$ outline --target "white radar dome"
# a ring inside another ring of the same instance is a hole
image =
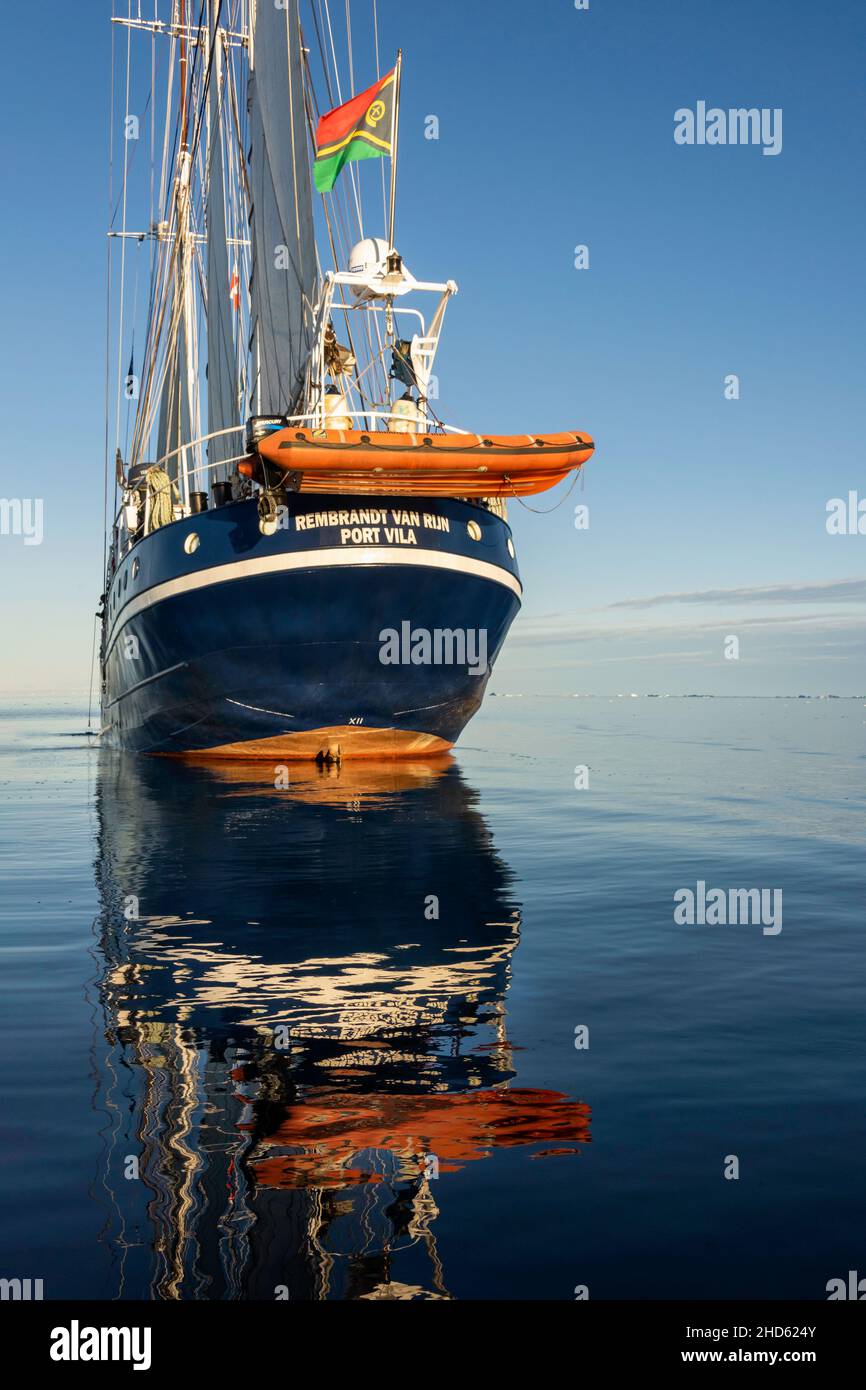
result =
[[[368,276],[384,265],[389,253],[388,243],[382,238],[372,237],[361,241],[352,248],[349,258],[348,269],[351,274],[362,274]],[[358,287],[353,287],[355,293],[363,293]]]

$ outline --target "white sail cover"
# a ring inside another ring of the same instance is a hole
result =
[[[186,368],[187,353],[185,328],[181,314],[176,339],[168,348],[168,359],[160,401],[157,434],[157,460],[163,460],[169,455],[165,463],[166,470],[173,479],[180,473],[181,461],[178,451],[182,445],[188,444],[192,436],[190,407]],[[179,291],[175,285],[175,296]]]
[[[223,77],[221,42],[217,37],[208,91],[210,142],[208,165],[206,222],[207,226],[207,255],[208,435],[240,425],[237,380],[237,361],[233,325],[235,312],[231,298],[231,273],[226,234],[223,142]],[[213,470],[211,476],[217,480],[226,470],[212,467],[238,455],[240,447],[238,434],[222,434],[208,441],[208,458]]]
[[[301,54],[298,0],[284,0],[280,8],[271,0],[256,0],[253,39],[253,58],[249,94],[250,142],[250,173],[252,208],[252,329],[253,412],[259,414],[291,413],[298,404],[312,344],[313,316],[317,277],[308,139]]]

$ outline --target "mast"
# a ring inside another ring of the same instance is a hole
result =
[[[180,125],[180,145],[182,154],[188,149],[187,77],[186,1],[179,0],[179,16],[180,34],[179,57],[180,89],[181,116]]]
[[[402,49],[398,49],[395,76],[395,85],[393,121],[390,199],[388,240],[388,250],[394,250],[396,198],[397,164],[399,128],[399,118],[402,60]]]
[[[225,162],[223,151],[223,121],[225,80],[223,35],[215,26],[211,33],[211,72],[208,96],[209,120],[209,137],[206,180],[207,288],[207,314],[206,319],[208,367],[207,382],[208,414],[207,431],[210,438],[208,445],[208,460],[212,470],[239,452],[236,438],[225,432],[238,423],[238,392],[230,265],[226,227]],[[224,468],[210,474],[215,479],[225,473]],[[238,281],[238,312],[240,294]]]
[[[280,415],[314,411],[318,377],[310,367],[319,336],[332,328],[320,276],[315,235],[311,153],[316,112],[342,97],[333,35],[314,26],[309,43],[318,45],[320,62],[314,73],[301,33],[300,0],[213,0],[194,6],[187,0],[171,0],[167,16],[114,15],[111,22],[145,38],[150,48],[151,139],[149,172],[125,148],[123,208],[128,178],[131,202],[150,212],[135,231],[109,229],[109,236],[150,244],[150,290],[125,289],[122,254],[118,302],[133,312],[114,327],[113,352],[123,367],[130,358],[132,333],[136,343],[135,408],[130,437],[124,440],[112,401],[116,447],[122,446],[130,478],[159,461],[176,484],[185,510],[198,479],[223,478],[242,449],[243,422],[248,413]],[[389,397],[386,352],[377,315],[366,312],[354,335],[347,310],[359,306],[339,288],[333,311],[344,316],[354,366],[358,407]],[[323,208],[334,266],[346,265],[351,247],[364,233],[354,168],[352,188],[336,189]],[[402,51],[397,54],[392,122],[390,212],[383,178],[383,209],[394,243]],[[155,107],[163,91],[165,107],[163,138],[155,138]],[[122,511],[114,517],[121,548],[131,542]],[[326,39],[330,39],[336,91],[332,90]],[[352,69],[352,38],[347,9],[347,38]]]
[[[193,438],[200,434],[200,414],[198,406],[197,340],[193,293],[191,225],[191,188],[192,158],[188,141],[188,126],[189,122],[187,77],[186,0],[178,0],[181,32],[179,48],[180,107],[180,169],[178,193],[178,234],[180,255],[178,261],[183,310],[183,342],[185,361],[179,361],[179,370],[185,370],[187,399]],[[184,508],[188,507],[190,499],[190,473],[195,467],[195,453],[187,440],[177,461],[178,479]]]
[[[175,12],[180,33],[178,49],[179,97],[179,144],[176,174],[173,187],[173,217],[168,220],[167,233],[174,227],[174,240],[169,242],[169,253],[173,260],[171,291],[172,300],[158,432],[157,458],[176,481],[182,505],[188,509],[190,497],[190,472],[195,458],[190,442],[201,434],[197,369],[197,342],[193,284],[193,251],[191,217],[192,156],[188,143],[189,111],[186,0],[176,0]]]

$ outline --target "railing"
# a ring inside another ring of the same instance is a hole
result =
[[[185,483],[190,477],[195,481],[217,468],[222,468],[237,462],[246,457],[246,453],[212,464],[198,465],[188,469],[186,465],[187,454],[212,439],[232,434],[243,434],[247,426],[239,425],[205,434],[180,446],[154,461],[156,466],[163,467],[172,459],[181,456],[185,467],[178,471],[178,477],[183,476]],[[338,414],[363,423],[369,420],[400,420],[405,426],[406,418],[391,411],[347,407]],[[283,426],[287,427],[294,424],[307,424],[322,428],[323,417],[321,407],[303,414],[281,417]],[[436,422],[434,428],[450,434],[468,434],[465,430]],[[421,426],[431,428],[429,421],[419,421],[419,429],[413,432],[422,432]],[[188,496],[183,499],[184,505],[188,507]]]
[[[193,451],[212,439],[245,433],[246,425],[238,425],[206,434],[179,446],[156,460],[154,466],[165,468],[170,461],[177,459],[183,466],[177,469],[178,479],[182,480],[181,501],[175,508],[180,514],[175,520],[193,514],[189,499],[191,492],[206,490],[207,475],[219,470],[224,470],[248,457],[246,452],[223,460],[187,468],[188,451]],[[123,556],[129,552],[138,539],[151,533],[148,523],[148,505],[146,501],[142,525],[131,532],[127,524],[126,508],[132,504],[121,502],[114,516],[111,551],[115,568]],[[389,410],[352,409],[347,406],[339,412],[340,416],[361,422],[398,420],[405,426],[408,418]],[[282,418],[281,427],[306,424],[322,428],[321,408],[305,413]],[[470,433],[466,430],[436,422],[435,429],[440,432],[459,435]],[[491,498],[492,505],[488,509],[505,518],[505,503]],[[430,422],[421,420],[413,433],[427,432],[431,427]],[[206,483],[204,488],[189,487],[189,481]]]

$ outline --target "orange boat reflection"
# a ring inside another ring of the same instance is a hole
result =
[[[189,755],[184,758],[185,766],[199,766],[207,772],[216,785],[235,787],[244,794],[254,790],[258,795],[311,804],[338,805],[347,803],[372,804],[408,791],[424,790],[457,766],[451,752],[413,760],[347,761],[338,765],[323,766],[299,762],[281,766],[278,761],[230,759],[217,760]]]
[[[342,1189],[385,1179],[372,1165],[352,1167],[352,1160],[366,1151],[395,1155],[399,1162],[398,1176],[407,1181],[429,1172],[432,1159],[437,1173],[456,1172],[468,1163],[489,1157],[493,1150],[553,1142],[575,1146],[590,1142],[590,1107],[554,1091],[531,1089],[500,1089],[462,1094],[416,1095],[348,1095],[328,1088],[303,1105],[294,1107],[274,1132],[262,1141],[249,1161],[258,1183],[269,1187]],[[578,1153],[578,1148],[559,1148],[558,1153]]]

